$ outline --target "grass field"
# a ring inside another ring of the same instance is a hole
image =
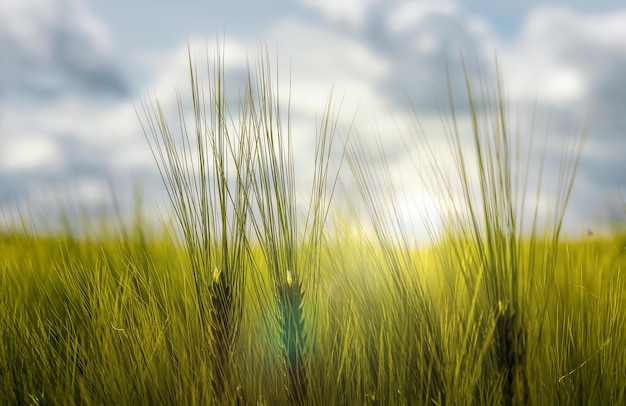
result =
[[[416,159],[427,164],[417,175],[434,195],[451,198],[441,211],[442,227],[432,231],[430,244],[410,244],[398,213],[380,214],[381,200],[394,197],[390,173],[372,171],[367,150],[352,129],[337,126],[338,110],[330,98],[318,128],[311,198],[303,214],[296,202],[295,180],[298,175],[286,120],[290,112],[281,110],[267,57],[249,72],[248,86],[233,114],[226,102],[223,62],[218,54],[206,86],[191,61],[193,119],[186,118],[181,100],[181,123],[169,125],[156,101],[147,101],[137,109],[172,204],[162,230],[155,231],[140,218],[120,231],[104,226],[96,233],[62,230],[50,235],[15,223],[0,235],[0,404],[117,405],[142,404],[413,404],[456,405],[587,404],[618,405],[626,403],[626,236],[571,238],[560,233],[586,130],[564,147],[557,192],[547,216],[539,218],[539,198],[527,203],[528,190],[531,159],[511,131],[499,77],[493,89],[467,80],[467,99],[472,117],[468,149],[456,126],[455,101],[451,95],[444,120],[449,150],[424,149]],[[350,173],[359,192],[343,212],[332,202],[343,186],[340,174]],[[438,153],[453,157],[453,170],[441,167]],[[416,124],[411,139],[430,145]],[[330,157],[343,156],[341,168]],[[364,228],[361,218],[374,228]]]

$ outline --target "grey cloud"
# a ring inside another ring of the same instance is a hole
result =
[[[572,201],[581,215],[605,210],[606,202],[616,201],[620,190],[626,190],[626,113],[626,78],[623,74],[626,70],[626,48],[619,39],[596,36],[589,33],[589,16],[570,13],[553,25],[547,35],[568,37],[566,41],[561,40],[558,46],[551,50],[563,64],[570,65],[581,71],[587,82],[588,90],[587,99],[578,104],[554,109],[554,123],[555,131],[564,133],[571,132],[577,123],[582,124],[587,107],[593,110],[591,128],[580,166],[579,186],[575,189]],[[597,32],[603,32],[606,14],[597,14],[595,23]],[[622,19],[626,24],[626,13],[613,13],[613,18]],[[626,28],[615,33],[621,38],[626,38]]]
[[[0,228],[4,216],[15,214],[15,209],[33,211],[35,224],[43,225],[47,222],[55,227],[56,216],[64,210],[75,207],[95,218],[103,214],[102,209],[110,210],[114,203],[118,205],[122,215],[126,216],[131,214],[135,203],[133,191],[143,191],[145,208],[152,210],[163,201],[163,188],[156,167],[127,169],[112,167],[111,158],[118,150],[116,146],[102,148],[75,134],[49,134],[61,152],[60,164],[43,170],[39,167],[0,173]],[[107,216],[114,217],[115,213],[109,212]]]
[[[78,0],[21,0],[0,3],[0,145],[11,145],[5,141],[33,133],[50,140],[56,147],[55,166],[38,165],[12,170],[0,171],[0,211],[24,201],[28,196],[39,195],[42,189],[57,190],[61,185],[70,184],[78,178],[93,185],[105,182],[111,171],[110,156],[85,134],[70,133],[78,129],[71,122],[86,119],[65,114],[60,108],[58,124],[50,113],[58,103],[76,99],[97,109],[106,107],[120,100],[128,100],[128,87],[115,59],[114,48],[104,27],[88,10],[88,3]],[[63,127],[75,128],[68,132]]]
[[[435,97],[444,97],[448,84],[445,72],[447,62],[450,73],[451,89],[465,89],[461,62],[460,55],[468,61],[470,66],[477,61],[485,78],[493,77],[493,58],[483,55],[484,38],[480,37],[480,33],[473,32],[468,24],[469,15],[465,14],[462,9],[449,9],[433,6],[430,10],[426,7],[421,11],[426,14],[419,21],[401,30],[395,30],[393,21],[389,20],[400,2],[379,2],[368,9],[367,23],[362,31],[352,31],[347,27],[343,27],[345,34],[357,36],[379,55],[387,59],[391,69],[385,80],[378,83],[378,89],[394,110],[406,110],[409,99],[411,104],[422,112],[436,113]],[[467,105],[464,98],[460,96],[457,107],[462,111],[466,109]],[[470,70],[470,74],[476,76],[477,72]]]
[[[59,164],[51,168],[47,168],[44,173],[40,167],[36,167],[8,172],[0,174],[4,178],[1,191],[4,197],[0,198],[0,205],[8,199],[22,199],[28,191],[38,184],[49,184],[62,183],[67,180],[78,177],[89,179],[101,179],[106,177],[109,169],[106,158],[107,153],[74,136],[67,134],[63,135],[49,134],[48,138],[53,139],[62,155],[59,159]]]
[[[106,36],[106,31],[81,2],[73,0],[55,0],[44,4],[30,0],[0,4],[0,53],[2,57],[0,64],[0,97],[6,99],[11,97],[52,98],[68,93],[74,93],[96,97],[100,95],[111,97],[127,97],[128,87],[120,71],[116,65],[111,46]]]

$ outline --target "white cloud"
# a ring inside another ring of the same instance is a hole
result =
[[[125,191],[130,189],[130,182],[137,177],[155,172],[156,168],[130,101],[122,102],[99,103],[75,97],[67,96],[45,106],[18,105],[5,108],[0,127],[0,177],[5,179],[0,190],[0,211],[4,210],[11,201],[16,201],[19,206],[61,202],[50,193],[60,198],[69,193],[76,203],[92,208],[101,203],[111,203],[104,198],[110,195],[108,188],[109,179]],[[154,184],[147,184],[146,189],[154,192]],[[154,182],[156,176],[148,176],[145,181]]]
[[[589,41],[598,45],[617,48],[626,49],[626,11],[617,11],[609,13],[595,14],[587,14],[579,13],[563,7],[537,7],[529,15],[523,28],[522,37],[540,43],[546,42],[550,44],[565,47],[584,45]]]
[[[332,30],[294,20],[284,20],[274,26],[268,35],[271,41],[279,43],[278,52],[281,64],[278,68],[282,79],[288,80],[291,71],[291,85],[293,94],[292,109],[313,116],[321,112],[332,89],[336,99],[344,98],[344,111],[353,112],[359,103],[374,104],[378,107],[384,107],[385,102],[380,100],[376,85],[390,73],[389,61],[372,51],[365,43]]]
[[[623,136],[626,126],[621,107],[625,104],[626,82],[622,74],[626,66],[626,12],[620,11],[593,14],[576,12],[564,7],[551,7],[539,6],[532,10],[522,24],[520,35],[510,41],[499,40],[497,49],[503,69],[504,85],[513,111],[522,113],[517,120],[535,120],[530,110],[536,107],[539,118],[545,119],[549,110],[551,125],[548,129],[551,139],[547,147],[546,169],[544,176],[548,199],[559,176],[559,155],[564,151],[566,138],[580,133],[589,108],[593,107],[594,115],[589,136],[582,157],[576,186],[570,203],[572,214],[566,227],[571,231],[590,221],[605,208],[605,202],[615,200],[618,186],[626,182],[623,152],[626,148],[626,140]],[[547,127],[535,125],[537,136]],[[544,141],[536,143],[539,155]]]
[[[372,117],[374,111],[378,116],[377,127],[387,133],[395,124],[386,113],[388,102],[381,94],[377,86],[390,72],[388,61],[374,52],[365,44],[350,36],[323,26],[312,25],[300,20],[284,19],[272,26],[264,38],[266,44],[279,44],[267,50],[273,78],[278,76],[283,117],[286,121],[287,101],[291,90],[291,102],[290,107],[294,157],[297,168],[297,195],[308,196],[312,176],[313,150],[316,130],[320,125],[325,106],[332,91],[335,108],[341,104],[339,132],[349,125],[359,107],[360,117],[367,117],[366,125],[361,127],[361,136],[368,137],[376,131]],[[150,88],[159,100],[173,130],[178,131],[177,104],[175,90],[179,89],[183,103],[188,107],[191,99],[188,89],[189,76],[186,45],[181,45],[180,49],[163,56],[165,63],[161,63]],[[237,110],[238,94],[234,91],[243,89],[248,60],[254,75],[258,58],[258,45],[228,37],[226,43],[225,68],[231,107]],[[206,66],[206,41],[192,41],[191,52],[197,56],[200,70]],[[212,44],[209,43],[209,64],[213,58]],[[390,137],[387,141],[394,142]]]
[[[500,51],[510,94],[514,99],[526,101],[538,100],[553,105],[564,105],[591,101],[593,86],[610,68],[612,54],[626,54],[626,12],[591,16],[575,13],[564,8],[545,7],[537,9],[530,14],[524,25],[520,39],[511,44],[503,44]]]
[[[367,13],[372,6],[381,0],[301,0],[301,3],[312,8],[316,9],[324,15],[329,20],[336,23],[344,23],[353,29],[359,29],[363,28],[366,22]]]
[[[391,10],[387,17],[386,22],[388,30],[395,33],[409,30],[422,24],[434,15],[454,15],[459,13],[459,8],[456,2],[445,0],[436,1],[432,0],[422,1],[424,0],[411,0],[401,2]]]
[[[18,133],[9,140],[2,143],[0,149],[0,167],[2,171],[10,172],[29,171],[38,171],[47,172],[51,169],[58,168],[61,163],[60,156],[61,152],[55,143],[46,134],[28,133]]]
[[[286,18],[272,25],[264,37],[264,43],[269,45],[266,55],[269,59],[273,76],[278,77],[281,101],[286,102],[291,89],[291,109],[292,115],[311,120],[311,126],[322,112],[332,90],[336,102],[343,100],[346,121],[350,121],[358,105],[367,110],[384,110],[387,102],[380,95],[376,86],[390,74],[390,64],[385,58],[378,55],[363,42],[323,26],[308,24],[303,21]],[[177,110],[176,91],[184,104],[190,104],[188,53],[187,44],[182,44],[177,50],[140,58],[146,67],[150,67],[155,71],[153,82],[148,85],[143,96],[156,97],[167,114],[175,115]],[[227,37],[224,46],[224,66],[233,104],[238,101],[237,91],[243,89],[248,63],[253,75],[256,74],[260,43],[247,42],[233,37]],[[215,56],[215,42],[192,38],[189,46],[203,80],[207,78],[206,63],[212,64]]]

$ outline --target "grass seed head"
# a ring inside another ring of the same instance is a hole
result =
[[[219,282],[221,274],[221,269],[216,266],[213,269],[213,280],[215,283]]]
[[[291,271],[288,270],[287,273],[287,283],[289,287],[292,287],[293,283],[293,276],[291,272]]]

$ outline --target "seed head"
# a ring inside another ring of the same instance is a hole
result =
[[[498,308],[499,312],[501,315],[505,314],[507,307],[505,303],[500,300],[498,302]]]
[[[215,283],[219,282],[219,280],[221,275],[221,271],[216,265],[213,270],[213,279]]]

